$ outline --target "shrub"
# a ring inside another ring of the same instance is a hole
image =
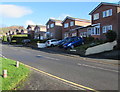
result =
[[[2,42],[7,42],[7,36],[3,36],[2,38]]]
[[[83,38],[85,43],[90,43],[94,41],[94,37],[91,36]]]
[[[106,37],[107,42],[112,42],[116,39],[117,35],[115,31],[109,30],[108,32],[107,30]]]

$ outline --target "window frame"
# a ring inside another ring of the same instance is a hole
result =
[[[93,15],[93,20],[98,20],[99,18],[99,13],[97,13]]]
[[[74,21],[71,21],[70,24],[70,26],[74,26]]]
[[[112,16],[112,9],[109,9],[102,12],[102,14],[103,18],[107,17]]]
[[[69,23],[65,23],[64,26],[64,28],[68,28],[69,27]]]
[[[50,28],[53,28],[54,27],[54,23],[51,23],[50,26]]]

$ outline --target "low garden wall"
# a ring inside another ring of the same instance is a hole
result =
[[[107,51],[113,50],[114,46],[118,45],[117,44],[117,41],[112,41],[114,42],[108,42],[104,44],[99,45],[92,47],[88,48],[85,53],[85,55],[88,55],[95,54]]]
[[[96,54],[107,51],[109,51],[113,50],[114,46],[118,45],[117,44],[117,41],[112,41],[114,42],[109,42],[99,45],[87,48],[88,49],[78,49],[74,48],[76,49],[70,49],[66,51],[71,54],[76,54],[81,56],[85,56],[89,55]]]

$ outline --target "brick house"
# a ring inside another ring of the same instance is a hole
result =
[[[42,39],[40,40],[45,39],[46,39],[46,26],[42,25],[36,25],[34,29],[34,39]]]
[[[34,39],[34,29],[36,25],[28,25],[27,29],[28,33],[28,37],[31,39]]]
[[[50,38],[58,39],[62,39],[62,26],[61,22],[63,22],[61,20],[51,19],[49,19],[46,24],[47,32],[47,37]]]
[[[89,20],[77,18],[75,18],[67,16],[62,22],[62,38],[75,36],[79,36],[78,30],[75,28],[77,28],[89,25],[91,24]]]
[[[118,36],[118,33],[120,30],[117,29],[120,29],[120,25],[119,27],[118,24],[120,20],[120,19],[117,18],[120,18],[120,15],[118,15],[120,12],[120,6],[119,4],[111,3],[102,3],[104,2],[101,3],[94,9],[88,14],[91,15],[92,25],[95,25],[95,27],[91,28],[89,28],[89,31],[91,31],[91,35],[96,38],[103,39],[105,39],[105,34],[108,30],[112,30],[116,32]]]

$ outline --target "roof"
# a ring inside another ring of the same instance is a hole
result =
[[[29,25],[28,24],[27,29],[30,27],[35,27],[37,25]]]
[[[78,18],[74,18],[74,17],[67,16],[62,22],[63,24],[65,20],[67,19],[76,20],[74,21],[79,21],[90,22],[90,20]]]
[[[97,25],[86,25],[88,26],[83,26],[72,29],[73,31],[76,30],[84,28],[93,27]]]
[[[36,25],[35,28],[36,26],[39,27],[47,27],[44,25]]]
[[[51,17],[46,24],[46,26],[49,22],[49,21],[58,22],[62,22],[62,20],[59,20],[52,18]]]
[[[27,26],[33,27],[37,26],[35,25],[29,25]]]
[[[100,7],[103,5],[109,5],[116,6],[120,6],[120,4],[114,3],[101,2],[97,7],[92,10],[89,14],[90,15]]]

